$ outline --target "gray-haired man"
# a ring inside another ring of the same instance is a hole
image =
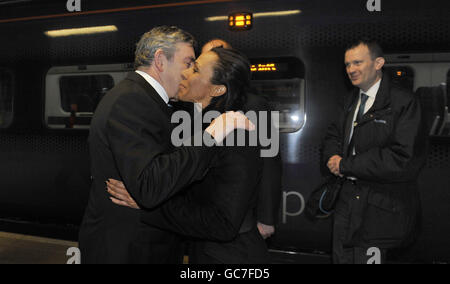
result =
[[[177,193],[185,186],[203,177],[211,163],[215,153],[215,147],[180,147],[175,149],[171,142],[171,133],[172,127],[170,121],[171,111],[167,104],[170,98],[175,98],[181,79],[181,73],[188,68],[195,58],[193,37],[188,33],[178,28],[164,26],[155,28],[143,35],[136,48],[135,61],[136,72],[132,72],[103,98],[98,107],[92,121],[89,140],[91,157],[91,168],[93,179],[89,201],[79,235],[79,240],[83,263],[179,263],[178,237],[173,234],[149,227],[140,222],[140,211],[116,205],[110,201],[105,182],[108,178],[113,178],[124,182],[131,195],[142,208],[152,210]],[[225,123],[212,123],[206,132],[219,143],[234,127],[234,121],[238,121],[238,128],[250,128],[247,121],[239,119],[239,113],[229,113],[221,117]]]

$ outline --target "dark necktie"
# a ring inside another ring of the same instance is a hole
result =
[[[168,112],[170,119],[175,111],[174,106],[172,104],[168,103],[167,106],[167,107]]]
[[[364,114],[364,110],[365,110],[366,103],[369,97],[366,94],[362,93],[361,94],[361,101],[356,120],[357,122],[361,120]]]
[[[362,93],[361,94],[361,100],[360,105],[356,119],[352,127],[355,128],[357,124],[362,118],[363,117],[366,104],[369,97],[366,94]],[[348,149],[348,156],[349,156],[353,155],[354,145],[354,129],[353,130],[352,136],[351,138]]]

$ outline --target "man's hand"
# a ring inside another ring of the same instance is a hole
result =
[[[221,115],[212,121],[210,125],[206,130],[216,141],[217,143],[221,143],[227,135],[236,129],[244,129],[250,131],[255,130],[255,125],[243,114],[239,112],[230,111]]]
[[[330,172],[337,176],[343,177],[343,176],[340,172],[340,163],[342,159],[343,158],[338,155],[333,155],[329,160],[327,164],[328,168],[329,168]]]
[[[107,185],[108,193],[112,195],[114,197],[110,197],[113,203],[114,203],[118,205],[129,207],[135,209],[140,209],[140,208],[137,204],[132,198],[129,194],[125,187],[125,185],[120,181],[112,179],[109,179],[106,183]]]
[[[263,238],[264,239],[266,239],[270,237],[274,234],[275,230],[274,226],[268,225],[263,224],[258,222],[257,225],[259,232]]]

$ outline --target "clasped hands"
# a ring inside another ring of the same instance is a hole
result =
[[[342,161],[342,157],[341,157],[338,155],[333,155],[329,160],[327,164],[328,169],[329,167],[330,172],[337,176],[342,177],[344,176],[340,173],[340,162]]]

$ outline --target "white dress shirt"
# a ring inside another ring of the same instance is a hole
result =
[[[162,85],[156,80],[148,74],[142,71],[136,70],[135,72],[142,76],[156,91],[159,95],[164,101],[167,105],[169,102],[169,98],[166,91]]]

